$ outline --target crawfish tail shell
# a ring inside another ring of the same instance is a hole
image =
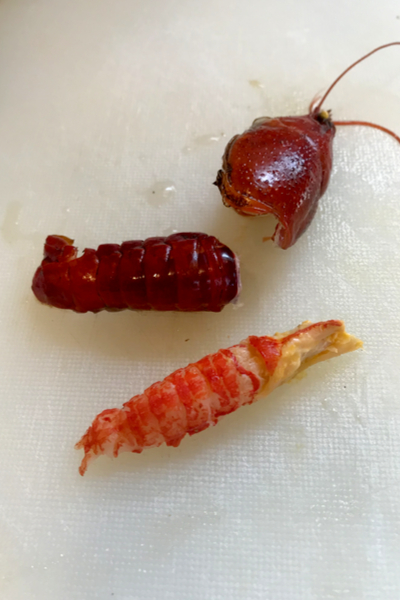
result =
[[[81,257],[77,257],[77,250],[70,239],[62,236],[48,236],[45,245],[44,258],[33,279],[32,290],[39,301],[55,307],[71,309],[78,312],[131,309],[135,310],[188,311],[219,311],[236,297],[240,290],[240,280],[238,259],[230,249],[215,238],[202,233],[178,233],[167,237],[155,237],[144,240],[127,241],[121,244],[102,244],[97,250],[85,249]]]

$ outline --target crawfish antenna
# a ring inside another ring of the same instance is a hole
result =
[[[353,63],[338,76],[319,100],[313,99],[310,106],[310,113],[317,114],[320,112],[322,105],[332,90],[336,85],[350,70],[373,54],[383,49],[400,44],[398,41],[382,45],[374,49]],[[393,137],[396,141],[400,143],[400,137],[392,131],[380,125],[370,122],[349,120],[351,121],[333,121],[334,125],[338,126],[347,126],[351,125],[366,126],[374,128],[384,132]]]
[[[311,108],[313,112],[320,110],[322,105],[332,90],[341,79],[352,69],[357,65],[375,53],[381,50],[391,46],[400,45],[400,41],[395,41],[397,42],[392,42],[378,47],[368,53],[353,63],[340,74],[333,82],[314,108],[311,104],[310,110]]]

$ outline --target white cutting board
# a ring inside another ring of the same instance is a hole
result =
[[[391,138],[371,129],[343,128],[336,133],[332,182],[306,235],[286,252],[261,241],[269,222],[242,218],[223,206],[213,182],[227,141],[261,115],[304,114],[313,95],[327,87],[346,66],[376,46],[400,38],[400,7],[394,0],[333,3],[260,0],[145,1],[121,0],[1,0],[0,5],[0,249],[1,253],[0,544],[0,599],[8,600],[323,600],[340,599],[397,600],[400,596],[400,146]],[[364,340],[366,349],[313,368],[304,379],[280,389],[271,397],[225,418],[217,427],[185,440],[178,449],[160,448],[141,454],[99,459],[82,479],[77,470],[82,455],[72,448],[98,412],[118,405],[175,369],[250,335],[270,334],[293,327],[304,320],[343,318],[349,331]],[[52,232],[73,237],[80,248],[170,233],[174,230],[204,231],[216,235],[236,251],[242,262],[243,292],[238,306],[229,306],[220,314],[76,314],[39,305],[30,290],[32,276],[41,259],[44,237]],[[400,48],[390,48],[357,67],[340,84],[326,103],[336,118],[373,120],[400,133]]]

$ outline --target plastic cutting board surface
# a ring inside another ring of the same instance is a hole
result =
[[[345,600],[397,600],[400,596],[400,317],[400,145],[377,130],[339,128],[334,143],[334,165],[330,184],[311,227],[295,246],[285,252],[261,240],[270,230],[270,221],[245,219],[224,207],[214,183],[226,142],[260,116],[304,114],[315,94],[325,89],[344,68],[374,47],[400,38],[400,8],[393,0],[336,3],[208,0],[97,1],[4,0],[0,1],[0,252],[0,597],[5,600]],[[304,378],[277,390],[274,395],[225,418],[218,426],[183,441],[178,449],[163,447],[135,455],[99,459],[82,479],[77,470],[82,455],[72,448],[99,411],[119,405],[175,369],[249,336],[288,330],[304,320],[343,318],[350,332],[364,340],[364,350],[312,368]],[[217,236],[241,257],[243,290],[239,303],[218,314],[107,313],[80,315],[39,305],[30,290],[32,276],[41,259],[44,239],[51,232],[73,237],[80,249],[185,230],[203,231]],[[373,120],[400,133],[400,48],[390,48],[357,67],[338,85],[326,104],[336,118]]]

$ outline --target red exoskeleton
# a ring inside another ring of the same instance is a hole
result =
[[[272,212],[279,222],[272,237],[281,248],[286,249],[293,245],[309,226],[316,212],[319,200],[327,189],[332,166],[332,144],[337,125],[363,125],[375,128],[387,133],[400,142],[400,138],[393,132],[379,125],[362,121],[340,121],[332,120],[330,111],[323,110],[322,105],[333,88],[345,74],[359,63],[381,49],[400,44],[400,42],[393,42],[376,48],[352,64],[336,78],[321,99],[312,100],[308,115],[270,118],[264,117],[256,119],[248,130],[232,138],[226,148],[223,158],[223,168],[218,172],[215,184],[219,187],[224,204],[235,209],[242,216],[263,216]]]
[[[362,342],[346,332],[343,322],[336,320],[313,323],[306,322],[288,333],[271,336],[250,336],[238,344],[206,356],[198,361],[176,371],[132,398],[120,408],[107,409],[98,415],[76,446],[85,452],[79,471],[83,476],[89,463],[99,455],[106,454],[117,457],[122,451],[141,453],[144,449],[159,446],[164,443],[175,448],[187,434],[192,435],[214,425],[224,416],[267,395],[279,386],[290,380],[305,369],[319,362],[362,348]]]
[[[95,249],[86,249],[80,258],[72,240],[63,236],[52,235],[47,237],[44,249],[44,259],[34,275],[32,289],[35,295],[41,302],[58,308],[71,309],[78,312],[131,309],[136,310],[182,311],[209,311],[218,312],[238,295],[240,288],[239,261],[233,252],[214,237],[201,233],[179,233],[164,237],[155,237],[144,240],[128,241],[121,244],[104,244]]]

